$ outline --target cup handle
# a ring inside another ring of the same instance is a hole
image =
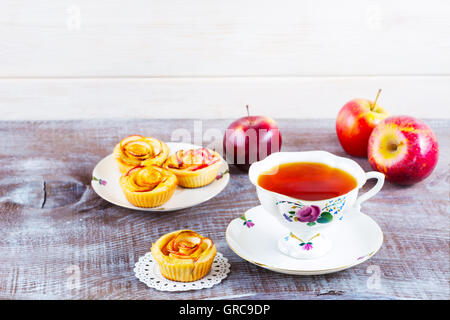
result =
[[[357,198],[355,202],[354,206],[359,209],[361,205],[361,203],[369,199],[379,192],[381,189],[384,183],[385,178],[384,174],[375,171],[371,171],[366,173],[366,181],[373,178],[377,179],[377,182],[373,188],[368,191]]]

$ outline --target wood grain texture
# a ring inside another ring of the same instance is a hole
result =
[[[420,1],[401,0],[393,1],[385,0],[373,1],[347,0],[338,2],[331,0],[309,1],[282,0],[276,2],[268,0],[229,1],[211,0],[184,1],[144,0],[96,0],[61,1],[57,0],[2,0],[0,7],[0,77],[125,77],[228,76],[303,75],[450,75],[450,44],[448,40],[450,27],[450,2],[438,0]]]
[[[223,192],[211,200],[193,208],[165,214],[134,211],[112,205],[97,196],[90,186],[91,172],[97,162],[111,152],[115,143],[128,134],[140,133],[168,140],[175,129],[185,128],[191,132],[194,128],[193,120],[150,120],[40,121],[0,122],[0,257],[0,298],[31,299],[353,299],[449,299],[449,210],[450,120],[428,120],[428,124],[434,129],[440,144],[440,158],[436,171],[425,181],[410,187],[400,187],[387,183],[378,195],[364,204],[363,210],[379,223],[385,235],[383,247],[372,259],[360,265],[338,273],[318,276],[293,276],[280,274],[260,268],[241,259],[227,247],[224,237],[225,229],[230,221],[258,203],[254,188],[248,180],[247,175],[232,168],[230,183]],[[148,251],[153,241],[163,234],[178,228],[191,228],[214,239],[220,251],[231,261],[231,272],[226,280],[210,289],[179,293],[159,292],[148,288],[134,277],[132,269],[138,258]],[[279,120],[285,151],[321,149],[340,155],[344,154],[336,138],[333,120]],[[372,289],[367,284],[371,276],[370,271],[373,266],[381,271],[380,289]],[[215,128],[222,130],[229,124],[229,120],[203,120],[203,130]],[[74,269],[80,272],[80,289],[70,289],[67,284]],[[355,159],[367,172],[370,168],[366,159]]]
[[[118,118],[236,118],[245,115],[245,105],[249,104],[252,114],[262,114],[276,118],[282,117],[299,118],[335,118],[340,107],[352,98],[361,98],[374,99],[378,88],[383,88],[379,103],[393,114],[407,114],[421,118],[450,118],[450,96],[447,91],[450,86],[450,76],[410,77],[308,77],[224,78],[142,79],[6,79],[0,80],[0,120],[52,120],[75,119]]]

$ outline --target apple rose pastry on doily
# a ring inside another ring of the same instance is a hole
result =
[[[168,158],[164,164],[165,167],[176,175],[180,186],[188,188],[192,188],[201,187],[209,184],[216,178],[220,165],[221,159],[220,155],[216,152],[206,148],[198,148],[200,149],[180,150]]]
[[[126,174],[121,177],[119,182],[125,196],[130,203],[138,207],[143,207],[147,208],[160,206],[166,202],[172,197],[177,185],[177,179],[175,175],[168,170],[160,167],[152,166],[138,166],[129,170]]]
[[[150,137],[144,137],[140,135],[132,135],[123,139],[115,146],[113,154],[118,164],[120,172],[123,174],[127,172],[134,167],[139,166],[147,166],[152,165],[161,166],[169,155],[169,148],[165,143],[157,139]]]
[[[202,278],[208,274],[217,252],[216,246],[211,239],[202,236],[191,230],[179,230],[165,235],[160,238],[152,245],[151,252],[156,262],[158,263],[161,274],[169,280],[185,282],[195,281]]]

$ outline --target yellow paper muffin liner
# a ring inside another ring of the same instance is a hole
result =
[[[176,183],[165,189],[155,193],[151,192],[133,192],[123,188],[124,195],[129,202],[135,206],[139,207],[150,208],[159,206],[167,202],[172,196],[176,188]]]
[[[152,190],[147,192],[138,192],[127,189],[126,181],[127,177],[124,175],[121,177],[119,182],[122,189],[126,198],[129,202],[135,206],[139,207],[150,208],[159,206],[167,202],[173,195],[175,191],[177,184],[176,176],[172,174],[172,177],[165,182],[163,186],[159,186]]]
[[[210,260],[203,262],[199,263],[197,262],[193,268],[191,265],[171,265],[163,263],[158,263],[161,274],[166,278],[170,280],[184,282],[189,282],[198,280],[204,277],[208,274],[210,270],[215,257],[215,253],[213,254]]]

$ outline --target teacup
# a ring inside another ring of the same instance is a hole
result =
[[[384,175],[378,171],[366,172],[353,160],[337,156],[325,151],[308,151],[306,152],[280,152],[274,153],[262,160],[252,164],[249,170],[250,181],[256,186],[258,197],[264,209],[276,218],[278,222],[285,226],[291,232],[278,241],[278,248],[284,253],[295,258],[311,259],[319,257],[327,253],[332,247],[331,241],[323,234],[325,230],[338,224],[359,210],[362,202],[366,201],[380,191],[384,183]],[[293,163],[296,162],[309,162],[325,164],[333,168],[341,169],[355,178],[357,183],[355,188],[345,194],[333,198],[316,201],[307,201],[294,198],[265,189],[258,185],[258,179],[260,175],[283,163]],[[367,180],[373,178],[378,180],[373,188],[358,197],[358,190],[365,184]]]

